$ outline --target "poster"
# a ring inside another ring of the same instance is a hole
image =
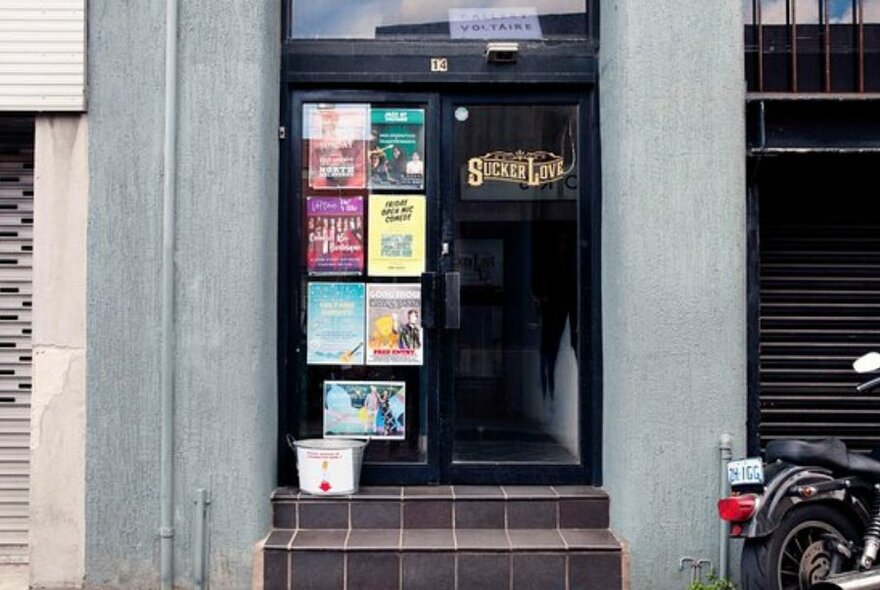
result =
[[[425,270],[425,236],[426,208],[424,195],[370,195],[368,213],[369,225],[368,252],[368,275],[373,276],[418,276]]]
[[[371,127],[368,159],[370,175],[369,186],[374,189],[399,189],[424,190],[424,109],[387,109],[373,108],[370,115]]]
[[[364,299],[365,287],[363,283],[330,283],[310,282],[308,286],[307,329],[307,363],[314,365],[338,364],[343,365],[364,364]]]
[[[366,364],[371,365],[423,365],[424,338],[420,317],[421,305],[421,288],[419,284],[368,284],[367,289],[367,343]]]
[[[364,258],[363,197],[307,197],[307,270],[310,275],[358,275],[363,272]]]
[[[399,440],[405,438],[405,382],[375,381],[324,381],[324,392],[323,435],[327,438],[362,438]]]
[[[366,188],[366,151],[368,135],[368,104],[304,104],[303,109],[303,138],[308,141],[308,150],[309,186],[314,189],[351,189]]]

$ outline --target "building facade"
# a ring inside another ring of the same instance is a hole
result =
[[[159,588],[168,560],[175,586],[296,588],[320,562],[351,589],[365,570],[378,587],[421,587],[464,579],[479,563],[516,587],[582,587],[681,588],[691,577],[681,558],[718,560],[719,528],[713,507],[719,484],[719,436],[732,434],[735,454],[746,453],[749,361],[748,248],[743,6],[728,2],[705,11],[688,2],[571,2],[499,16],[497,2],[465,17],[442,5],[442,19],[408,20],[408,2],[369,24],[370,38],[339,41],[333,27],[361,22],[361,2],[323,17],[317,3],[254,0],[229,3],[180,2],[177,20],[166,21],[166,2],[87,3],[87,114],[51,115],[35,103],[22,110],[34,124],[34,377],[29,478],[29,584],[36,588]],[[368,507],[373,529],[398,531],[400,544],[348,545],[357,516],[321,524],[314,511],[339,511],[339,500],[299,498],[293,457],[284,439],[327,435],[328,383],[405,383],[404,410],[386,418],[368,449],[362,481],[376,498],[355,498],[341,510]],[[368,330],[339,362],[317,362],[317,285],[340,290],[418,289],[419,301],[405,308],[418,310],[423,354],[416,363],[369,362],[381,349]],[[368,234],[359,256],[328,257],[307,238],[321,202],[329,208],[351,202]],[[410,268],[397,269],[368,244],[380,231],[372,210],[396,206],[420,208]],[[427,526],[452,543],[406,548],[408,509],[449,511],[450,518]],[[512,54],[473,15],[504,24],[537,25]],[[361,142],[362,156],[347,155],[325,141],[323,121],[348,117],[347,149]],[[167,68],[166,27],[175,28],[176,72]],[[476,38],[452,38],[453,27],[483,26]],[[595,547],[569,532],[585,528],[597,531]],[[406,164],[394,170],[395,145],[405,146]],[[315,528],[326,528],[318,545],[305,541]],[[536,546],[516,540],[548,533]]]

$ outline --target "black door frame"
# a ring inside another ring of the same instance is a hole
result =
[[[587,193],[579,211],[590,215],[578,217],[579,231],[590,240],[589,256],[580,258],[581,295],[588,291],[587,301],[580,301],[580,323],[588,322],[590,337],[586,343],[581,329],[580,375],[581,387],[581,469],[543,470],[540,475],[553,483],[590,483],[601,486],[602,392],[600,263],[601,257],[599,116],[598,93],[599,0],[584,0],[588,16],[586,38],[525,42],[517,64],[488,65],[485,57],[486,41],[448,40],[415,41],[343,39],[298,40],[289,38],[292,0],[281,0],[279,39],[281,46],[280,90],[279,203],[278,336],[277,352],[278,382],[278,476],[280,485],[297,485],[294,455],[287,447],[284,436],[298,422],[297,407],[298,375],[295,352],[296,316],[293,265],[301,243],[293,215],[300,215],[294,201],[291,162],[300,149],[295,140],[299,127],[293,103],[294,93],[338,90],[340,96],[368,90],[378,97],[407,96],[479,92],[482,96],[507,97],[538,91],[545,100],[555,93],[572,93],[581,100],[581,139],[585,144],[587,157],[580,160],[588,171],[581,190]],[[366,482],[404,484],[439,482],[440,437],[429,438],[428,455],[434,458],[434,466],[421,471],[404,466],[388,466],[381,474],[365,469]],[[432,71],[430,65],[434,57],[447,57],[448,70],[440,74]],[[426,129],[440,130],[440,107],[426,122]],[[521,483],[521,479],[499,467],[495,475],[511,478],[504,483]],[[467,481],[489,481],[473,472]],[[439,159],[429,166],[439,172]],[[441,238],[438,230],[433,241],[436,247]],[[427,256],[436,256],[429,243]],[[439,399],[434,412],[439,417]]]
[[[304,389],[306,363],[300,352],[305,349],[304,330],[298,323],[303,314],[300,305],[302,224],[299,200],[301,149],[301,111],[303,102],[377,102],[422,104],[426,106],[425,137],[426,153],[426,197],[428,205],[426,256],[428,271],[441,273],[451,269],[452,256],[439,257],[441,241],[453,242],[451,175],[441,173],[452,168],[452,130],[441,121],[450,121],[455,104],[462,101],[472,104],[577,104],[579,120],[578,175],[581,180],[578,213],[579,332],[578,352],[580,409],[579,428],[581,464],[574,465],[490,464],[457,464],[452,463],[453,405],[453,335],[438,333],[440,328],[426,329],[428,341],[438,344],[436,354],[429,347],[421,380],[427,396],[427,463],[364,464],[363,481],[370,484],[483,483],[530,484],[543,483],[601,483],[601,389],[600,204],[598,101],[595,86],[557,87],[547,91],[524,93],[497,86],[482,94],[417,90],[403,92],[375,90],[287,90],[282,97],[283,123],[290,141],[281,141],[281,196],[279,204],[279,478],[281,485],[295,485],[296,477],[293,455],[283,442],[287,433],[298,435],[300,394]]]

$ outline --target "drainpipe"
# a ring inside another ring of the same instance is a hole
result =
[[[166,0],[166,28],[164,130],[163,154],[164,158],[162,241],[161,302],[161,356],[160,363],[161,385],[160,500],[160,578],[162,590],[172,590],[174,578],[173,554],[174,542],[174,502],[173,493],[174,409],[175,295],[174,291],[175,269],[174,263],[175,237],[177,117],[177,62],[178,0]]]
[[[719,444],[721,472],[720,483],[720,498],[725,498],[728,494],[727,467],[732,455],[732,436],[726,433],[721,435]],[[728,523],[719,518],[720,523],[720,545],[719,566],[718,577],[726,580],[729,576],[729,536]]]

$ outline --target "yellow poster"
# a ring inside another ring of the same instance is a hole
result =
[[[368,276],[401,277],[419,276],[425,269],[425,240],[426,206],[424,195],[370,195],[368,211]]]

